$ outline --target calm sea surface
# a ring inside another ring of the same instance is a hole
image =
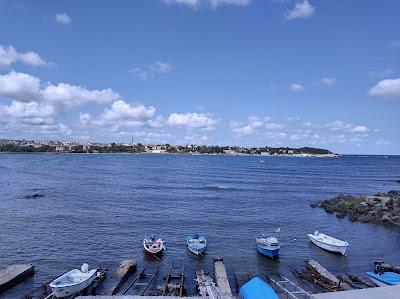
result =
[[[400,188],[395,180],[400,178],[400,156],[350,156],[330,159],[314,158],[145,155],[0,154],[0,268],[16,263],[33,262],[37,268],[35,276],[2,295],[2,298],[18,298],[34,287],[86,262],[93,266],[107,266],[112,270],[121,259],[135,258],[140,266],[159,262],[145,257],[142,248],[144,234],[159,233],[165,241],[167,250],[162,258],[165,263],[184,263],[188,278],[200,267],[212,271],[213,256],[223,256],[230,276],[235,271],[249,271],[260,276],[277,271],[289,276],[294,268],[304,268],[304,260],[314,258],[333,272],[348,272],[359,274],[371,269],[373,260],[383,260],[400,265],[400,230],[371,224],[353,223],[325,213],[322,209],[311,209],[309,203],[335,196],[339,193],[368,194]],[[348,241],[351,245],[346,257],[330,254],[310,244],[305,234],[318,230]],[[255,236],[261,232],[271,232],[281,226],[281,241],[283,245],[279,259],[273,261],[258,254],[255,249]],[[206,256],[195,258],[186,252],[185,235],[198,231],[206,235],[209,244]],[[36,193],[46,196],[29,200],[24,197]]]

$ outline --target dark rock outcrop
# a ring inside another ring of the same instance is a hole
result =
[[[327,213],[336,213],[336,217],[341,218],[348,217],[350,221],[357,221],[363,223],[374,223],[398,226],[400,227],[400,191],[393,190],[386,193],[380,192],[372,196],[364,196],[366,195],[355,196],[340,194],[332,199],[324,200],[318,204],[314,203],[309,206],[314,207],[319,207],[324,208]]]

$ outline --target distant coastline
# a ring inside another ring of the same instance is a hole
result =
[[[51,153],[55,154],[59,153],[74,154],[170,154],[193,155],[215,155],[238,156],[258,156],[262,157],[273,156],[308,157],[337,157],[338,155],[326,149],[307,147],[298,148],[282,147],[251,147],[229,146],[195,145],[146,144],[138,143],[106,143],[84,142],[46,141],[8,140],[0,140],[0,153]]]

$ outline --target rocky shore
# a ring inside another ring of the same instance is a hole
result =
[[[356,196],[340,194],[333,198],[309,205],[313,208],[319,207],[324,208],[327,213],[336,213],[336,217],[341,218],[348,217],[350,221],[358,221],[364,223],[375,223],[396,226],[400,227],[400,191],[393,190],[386,193],[380,192],[372,196],[368,196],[364,195]]]

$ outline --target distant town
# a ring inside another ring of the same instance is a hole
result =
[[[229,146],[193,145],[150,144],[134,143],[108,143],[88,142],[66,141],[53,141],[49,140],[45,141],[27,140],[3,140],[0,140],[0,152],[7,153],[101,153],[138,153],[161,154],[185,154],[198,155],[202,154],[217,155],[249,155],[272,156],[299,156],[333,157],[338,156],[329,150],[309,147],[296,148],[282,147],[251,147]]]

